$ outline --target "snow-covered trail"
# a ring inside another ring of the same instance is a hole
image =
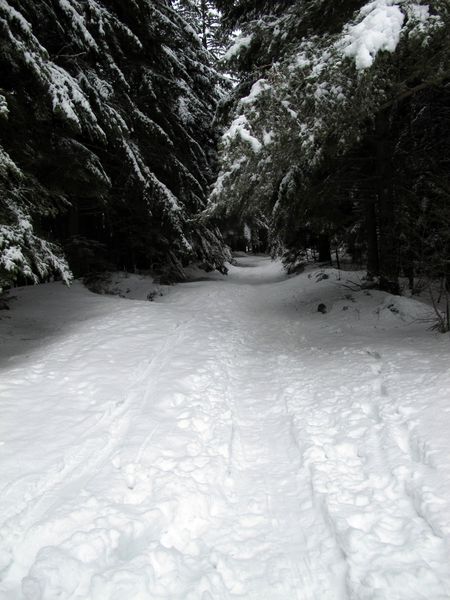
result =
[[[380,293],[351,297],[334,280],[311,273],[287,279],[277,264],[264,257],[246,257],[224,277],[180,285],[159,302],[150,303],[95,296],[76,285],[71,291],[55,285],[23,290],[9,328],[0,332],[41,338],[13,344],[16,355],[5,361],[0,376],[2,402],[0,524],[0,599],[65,600],[222,600],[235,598],[277,600],[442,600],[450,598],[450,407],[449,336],[436,337],[419,325],[406,326],[395,311],[385,310],[391,299]],[[326,316],[316,312],[319,300],[333,308]],[[45,319],[50,311],[55,322],[48,326]]]

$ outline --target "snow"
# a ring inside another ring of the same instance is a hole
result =
[[[189,99],[185,97],[181,96],[178,99],[178,112],[182,121],[185,125],[193,123],[193,119],[192,112],[190,106]]]
[[[290,108],[290,103],[287,101],[282,101],[281,104],[286,110],[293,119],[297,119],[298,117],[298,113]]]
[[[78,81],[63,68],[49,60],[48,53],[33,34],[31,26],[22,15],[13,8],[4,0],[0,0],[0,6],[8,20],[4,22],[6,35],[18,54],[30,66],[41,81],[47,84],[54,112],[61,111],[76,127],[81,127],[81,115],[87,116],[93,127],[101,135],[105,134],[98,125],[96,116],[92,111],[89,101],[80,87]],[[70,14],[74,26],[83,30],[85,41],[89,35],[88,45],[92,46],[94,42],[82,23],[82,18],[67,0],[60,0],[61,7]],[[20,31],[15,33],[15,28],[9,26],[16,22],[20,24]]]
[[[0,597],[4,600],[158,600],[223,600],[236,598],[278,600],[369,600],[444,600],[450,596],[450,475],[449,336],[429,332],[427,305],[375,291],[350,292],[347,279],[357,280],[358,274],[316,269],[288,278],[277,263],[264,256],[240,256],[227,277],[213,273],[198,280],[166,288],[166,294],[148,303],[143,292],[155,283],[140,276],[114,275],[114,286],[139,300],[92,294],[76,281],[70,288],[55,283],[13,290],[10,310],[0,314],[0,386],[2,414],[0,437]],[[327,305],[327,314],[317,312],[319,302]]]
[[[12,274],[19,270],[28,278],[36,283],[41,279],[58,275],[67,283],[72,279],[67,263],[60,253],[59,248],[35,235],[29,215],[20,207],[6,199],[4,204],[10,224],[0,224],[0,267],[4,272]],[[7,153],[0,147],[0,157],[4,169],[10,169],[19,179],[22,175]],[[0,280],[0,292],[10,281],[5,279],[5,274]]]
[[[91,35],[86,26],[86,20],[83,14],[79,12],[80,10],[80,5],[73,6],[69,0],[58,0],[58,2],[63,11],[67,14],[73,26],[79,33],[86,44],[91,48],[98,51],[99,49],[97,43]]]
[[[225,62],[229,61],[237,57],[242,51],[244,49],[248,48],[251,44],[253,38],[253,34],[249,34],[247,35],[242,35],[237,38],[230,47],[225,53],[222,59]]]
[[[260,94],[266,91],[271,89],[271,85],[264,79],[259,79],[253,84],[249,94],[247,96],[240,99],[240,104],[242,105],[249,104],[253,104]]]
[[[419,21],[425,25],[430,18],[429,5],[413,4],[409,7],[409,12]]]
[[[31,27],[29,22],[23,17],[21,13],[14,8],[15,7],[10,6],[7,0],[0,0],[0,7],[10,18],[12,20],[16,21],[20,26],[23,32],[28,33],[26,34],[31,34]]]
[[[270,145],[273,141],[274,135],[275,135],[273,130],[269,131],[264,131],[263,136],[263,142],[265,146],[266,146]]]
[[[381,51],[394,52],[399,42],[405,16],[398,5],[392,0],[376,0],[365,5],[361,11],[362,20],[356,24],[347,26],[341,43],[345,46],[344,55],[355,59],[356,69],[361,70],[371,66],[377,54]]]
[[[91,290],[97,293],[116,296],[133,300],[147,300],[152,301],[156,298],[161,297],[167,293],[168,286],[159,284],[149,275],[124,272],[126,271],[105,273],[103,277],[99,277],[88,286]]]
[[[300,165],[299,172],[306,173],[320,165],[324,158],[324,150],[330,135],[337,140],[337,152],[344,152],[359,135],[359,123],[372,118],[391,93],[380,79],[375,87],[367,85],[367,72],[381,54],[404,53],[414,43],[428,45],[433,39],[433,34],[443,27],[443,20],[429,5],[406,0],[371,0],[363,4],[343,26],[341,30],[321,35],[311,33],[299,38],[296,30],[298,3],[286,10],[283,25],[276,21],[266,24],[266,34],[258,30],[259,24],[252,24],[261,40],[269,39],[270,30],[276,36],[278,27],[284,27],[295,42],[282,61],[273,65],[252,87],[249,94],[235,103],[231,124],[223,136],[224,142],[221,155],[221,175],[214,186],[211,197],[215,204],[213,209],[217,215],[230,210],[230,204],[239,204],[240,196],[235,189],[247,189],[247,201],[251,203],[271,194],[270,185],[283,177],[285,161],[273,160],[275,155],[285,156],[286,140],[292,140],[291,151]],[[267,142],[266,132],[275,122],[282,133]],[[239,169],[231,170],[236,158],[246,157]],[[355,113],[356,107],[363,116],[358,121],[347,116]],[[401,39],[405,47],[400,51],[399,46]]]
[[[259,153],[262,147],[261,142],[254,136],[253,136],[249,130],[250,125],[246,116],[244,115],[238,115],[233,121],[228,129],[222,137],[222,140],[226,143],[236,138],[237,137],[248,143],[255,154]]]
[[[0,117],[7,118],[9,114],[9,109],[7,101],[5,97],[1,93],[0,95]]]

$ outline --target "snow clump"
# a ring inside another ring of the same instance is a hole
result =
[[[399,42],[405,16],[398,5],[389,0],[376,0],[364,6],[360,14],[363,18],[359,23],[350,25],[346,29],[343,40],[344,48],[344,55],[355,59],[356,69],[361,70],[371,67],[378,52],[383,51],[394,52]]]

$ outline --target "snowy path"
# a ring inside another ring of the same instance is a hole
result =
[[[223,600],[236,598],[266,600],[449,600],[450,594],[450,410],[449,337],[430,334],[422,324],[405,325],[383,294],[348,296],[332,276],[325,281],[313,274],[286,279],[277,264],[263,257],[248,257],[227,276],[177,286],[162,301],[151,303],[96,296],[77,286],[70,290],[54,285],[22,290],[10,320],[2,320],[0,332],[6,339],[0,382],[2,414],[0,445],[0,598],[7,600]],[[333,309],[325,316],[315,310],[320,300]],[[8,347],[16,354],[6,360]]]

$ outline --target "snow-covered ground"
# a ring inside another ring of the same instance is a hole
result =
[[[262,600],[449,600],[450,591],[450,336],[431,333],[421,319],[429,309],[409,299],[396,299],[379,292],[350,292],[332,269],[286,278],[279,265],[264,257],[244,257],[226,277],[219,275],[173,287],[152,302],[92,294],[77,282],[69,289],[57,283],[17,290],[10,311],[1,312],[0,553],[0,599],[5,600],[221,600],[236,598]],[[141,280],[129,295],[147,297]],[[328,306],[326,315],[316,311],[319,302]]]

